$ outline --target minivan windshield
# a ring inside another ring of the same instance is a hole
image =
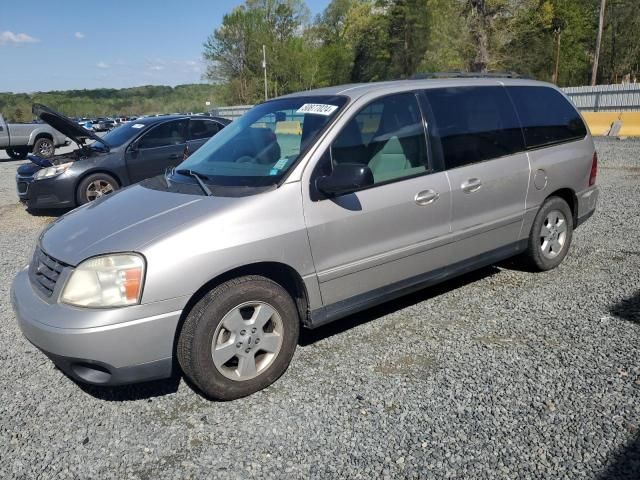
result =
[[[286,98],[271,101],[258,105],[227,126],[177,167],[176,172],[192,171],[209,184],[224,186],[242,186],[255,187],[274,185],[288,172],[308,146],[312,144],[322,129],[332,121],[346,102],[346,98],[341,96],[307,96]]]

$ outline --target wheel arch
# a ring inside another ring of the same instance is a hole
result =
[[[46,138],[50,140],[54,143],[54,148],[56,147],[55,142],[52,134],[44,131],[41,131],[34,134],[30,140],[30,142],[29,146],[32,147],[35,145],[36,141],[42,138]]]
[[[267,261],[253,263],[234,268],[214,277],[203,285],[192,295],[183,309],[181,317],[175,332],[174,345],[174,358],[178,340],[184,321],[195,304],[207,293],[219,285],[231,279],[249,275],[259,275],[274,281],[283,287],[290,294],[296,305],[300,318],[301,324],[304,325],[309,313],[309,299],[307,290],[301,275],[292,267],[284,263],[273,261]]]
[[[84,172],[80,175],[76,181],[75,186],[76,189],[81,182],[86,178],[91,175],[96,174],[105,174],[110,176],[114,178],[118,184],[119,187],[122,187],[122,181],[116,173],[110,170],[102,168],[97,168],[99,169],[94,169]]]
[[[573,189],[569,188],[562,188],[556,190],[548,195],[545,199],[545,201],[552,197],[557,197],[561,198],[567,202],[571,211],[572,215],[572,221],[574,230],[577,226],[578,214],[578,200],[576,194]]]

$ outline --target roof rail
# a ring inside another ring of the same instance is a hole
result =
[[[450,72],[425,72],[417,73],[410,77],[411,80],[428,79],[455,78],[504,78],[527,79],[531,78],[512,72],[474,72],[452,71]]]

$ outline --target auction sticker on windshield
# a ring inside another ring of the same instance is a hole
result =
[[[322,115],[327,116],[331,115],[338,107],[338,106],[326,104],[304,104],[298,109],[296,113],[305,114],[305,113]]]
[[[131,128],[138,129],[142,128],[146,125],[142,124],[135,124],[131,126]]]

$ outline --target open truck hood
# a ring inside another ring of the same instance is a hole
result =
[[[71,139],[80,146],[84,144],[89,139],[97,141],[104,145],[108,151],[110,146],[97,135],[93,132],[86,129],[67,117],[44,105],[35,103],[32,107],[33,114],[52,127]]]

